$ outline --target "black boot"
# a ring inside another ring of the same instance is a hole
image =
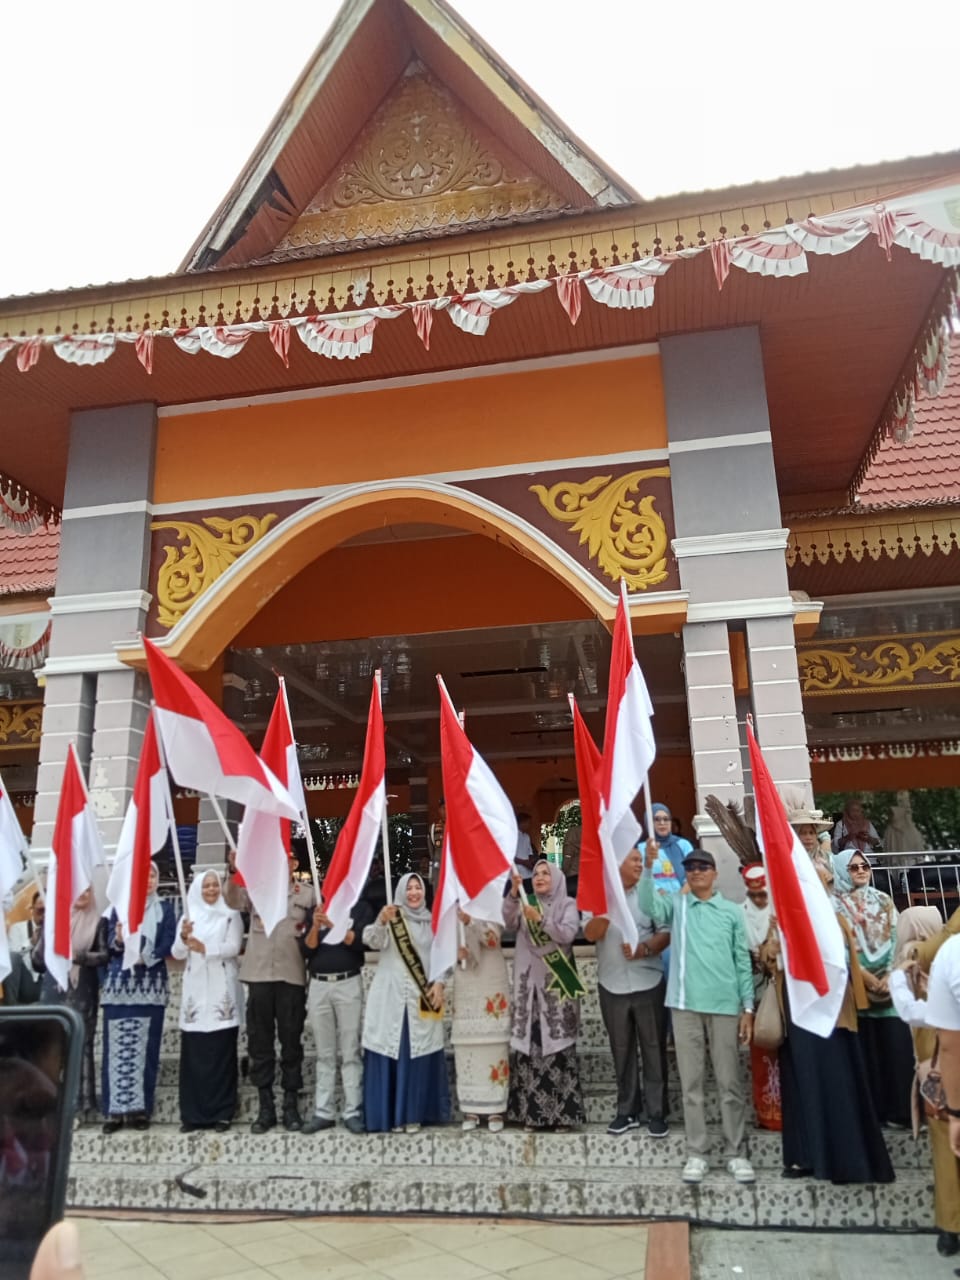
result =
[[[283,1124],[286,1130],[292,1132],[302,1131],[302,1122],[298,1108],[298,1094],[294,1091],[286,1091],[284,1095],[283,1110]]]
[[[259,1096],[259,1109],[258,1114],[251,1126],[251,1132],[255,1134],[263,1134],[276,1126],[277,1118],[272,1088],[260,1088],[258,1092]]]
[[[942,1256],[953,1256],[960,1252],[960,1238],[957,1233],[944,1230],[938,1230],[937,1249],[938,1253]]]

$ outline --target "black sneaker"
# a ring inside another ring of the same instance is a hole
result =
[[[657,1118],[650,1118],[647,1123],[647,1131],[649,1135],[654,1138],[666,1138],[669,1134],[669,1128],[667,1124],[663,1119]]]
[[[336,1120],[315,1115],[304,1123],[301,1130],[305,1135],[311,1135],[315,1133],[335,1128]]]
[[[618,1114],[607,1127],[607,1133],[612,1135],[619,1136],[631,1130],[639,1127],[639,1123],[636,1117],[632,1116],[626,1116]]]

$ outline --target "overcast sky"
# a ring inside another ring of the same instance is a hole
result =
[[[960,0],[926,0],[925,4],[794,2],[731,7],[704,0],[649,5],[642,0],[454,0],[456,8],[581,138],[647,197],[960,147],[956,57],[960,42]],[[129,0],[48,0],[4,7],[1,63],[3,112],[0,175],[0,295],[164,273],[175,269],[239,171],[339,7],[335,0],[219,0],[155,0],[150,5]]]

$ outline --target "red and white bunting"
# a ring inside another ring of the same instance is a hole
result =
[[[71,926],[71,910],[77,898],[87,889],[92,887],[95,869],[104,865],[104,851],[92,808],[83,783],[75,750],[71,742],[68,750],[51,847],[47,879],[44,931],[44,958],[47,970],[61,989],[66,990],[72,961]]]
[[[143,920],[151,860],[163,847],[169,834],[172,821],[168,780],[159,754],[155,713],[152,709],[147,721],[133,792],[127,809],[106,891],[108,903],[115,909],[125,939],[123,968],[129,968],[139,960],[141,942],[139,930]]]
[[[295,326],[297,334],[305,346],[314,353],[340,360],[357,358],[372,351],[374,334],[379,318],[365,312],[352,314],[309,317]]]

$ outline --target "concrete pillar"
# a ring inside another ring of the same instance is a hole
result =
[[[49,851],[67,742],[76,740],[82,761],[88,764],[92,793],[108,849],[115,844],[134,779],[147,702],[143,681],[116,660],[114,645],[134,640],[143,628],[150,598],[146,591],[149,565],[150,519],[156,432],[155,405],[144,404],[79,412],[72,415],[56,595],[51,600],[52,628],[49,658],[39,675],[45,682],[44,727],[33,847],[42,858]]]
[[[755,732],[774,782],[778,785],[799,789],[812,807],[813,797],[805,721],[803,713],[793,621],[789,616],[747,619],[746,626],[751,698]]]

